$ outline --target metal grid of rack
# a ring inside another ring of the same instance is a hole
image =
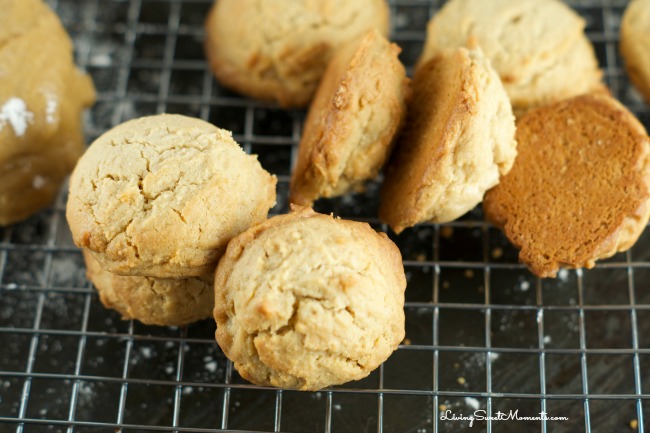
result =
[[[402,250],[408,281],[406,296],[407,337],[396,353],[367,379],[313,394],[256,387],[242,380],[214,342],[214,323],[207,321],[184,328],[157,328],[120,320],[118,315],[103,308],[86,280],[81,255],[71,241],[64,214],[65,191],[53,206],[23,223],[0,230],[0,432],[126,432],[145,431],[382,432],[507,431],[602,432],[650,429],[650,230],[631,251],[601,262],[593,271],[563,271],[557,280],[538,280],[517,263],[517,255],[499,231],[483,222],[480,208],[453,224],[422,225],[393,238]],[[212,0],[49,0],[74,38],[78,64],[92,75],[100,95],[87,119],[88,141],[127,118],[166,111],[200,117],[234,132],[235,138],[279,178],[277,214],[287,211],[287,188],[304,114],[240,97],[215,83],[202,55],[203,20]],[[611,90],[650,127],[650,112],[627,82],[617,50],[619,22],[627,1],[577,0],[570,3],[588,20],[588,29]],[[408,67],[414,64],[424,41],[426,23],[442,2],[434,0],[391,0],[393,39],[403,48],[402,59]],[[378,187],[371,183],[366,193],[318,203],[315,209],[362,221],[386,231],[376,218]],[[518,409],[521,416],[568,416],[568,421],[500,421],[468,423],[441,420],[439,415],[447,409],[468,415],[478,408],[492,415]]]

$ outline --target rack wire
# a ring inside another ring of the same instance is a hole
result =
[[[84,275],[83,260],[72,242],[65,220],[65,187],[54,206],[23,223],[0,230],[0,432],[115,432],[157,431],[360,432],[533,431],[574,432],[649,431],[650,406],[650,232],[646,232],[632,250],[603,261],[594,270],[563,271],[557,280],[537,280],[517,263],[517,255],[499,231],[484,222],[479,208],[452,224],[419,226],[393,238],[400,247],[407,273],[406,312],[407,337],[394,355],[367,379],[311,394],[257,387],[242,380],[214,342],[214,323],[208,320],[185,328],[157,328],[120,320],[118,314],[104,309]],[[74,39],[78,64],[93,76],[100,95],[86,120],[88,141],[128,118],[161,112],[173,112],[202,118],[234,132],[235,139],[279,177],[278,202],[273,213],[287,212],[287,186],[305,113],[282,110],[271,104],[245,99],[217,85],[202,56],[203,20],[212,0],[49,0]],[[650,112],[627,81],[618,52],[618,27],[626,1],[593,0],[570,2],[588,21],[587,34],[593,42],[611,90],[650,127]],[[435,0],[391,0],[393,38],[403,49],[402,60],[411,67],[422,49],[427,21],[442,3]],[[377,229],[388,230],[377,220],[378,186],[370,183],[366,193],[317,203],[317,210],[367,222]],[[469,416],[477,407],[490,415],[517,409],[520,416],[537,416],[540,412],[570,418],[566,421],[478,421],[470,428],[467,422],[440,420],[446,410]]]

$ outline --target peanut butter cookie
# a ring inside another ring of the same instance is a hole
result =
[[[274,217],[234,238],[218,267],[215,279],[215,317],[217,324],[216,339],[243,378],[257,384],[306,390],[313,390],[364,378],[390,356],[404,338],[404,291],[406,282],[399,249],[382,233],[377,233],[367,224],[342,220],[316,213],[307,208],[295,208],[291,214]]]
[[[228,132],[201,120],[175,115],[157,115],[129,121],[112,129],[97,139],[80,160],[71,177],[67,211],[67,217],[76,245],[90,250],[104,269],[119,275],[164,278],[184,278],[212,273],[231,238],[266,218],[269,210],[275,203],[276,178],[265,171],[255,157],[246,154]]]

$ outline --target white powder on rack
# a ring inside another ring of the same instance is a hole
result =
[[[205,364],[205,368],[208,372],[213,373],[215,373],[217,370],[217,362],[215,361],[211,361]]]
[[[28,124],[32,122],[34,117],[33,113],[29,112],[24,101],[20,98],[12,97],[0,109],[0,131],[8,122],[14,130],[15,135],[20,137],[24,135]]]
[[[480,408],[480,404],[478,400],[475,398],[469,397],[465,397],[465,404],[469,407],[476,411],[477,410]]]

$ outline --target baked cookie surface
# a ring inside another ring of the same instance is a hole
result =
[[[321,77],[334,53],[340,48],[354,41],[371,29],[376,29],[386,36],[389,28],[389,10],[385,0],[219,0],[214,5],[206,21],[206,33],[205,50],[212,70],[221,83],[241,93],[259,99],[276,101],[283,107],[304,107],[309,103],[315,92]]]
[[[587,95],[561,102],[529,112],[517,124],[517,134],[519,154],[511,172],[503,177],[499,185],[487,193],[483,206],[487,218],[497,226],[502,227],[507,237],[520,251],[519,259],[540,277],[554,277],[560,268],[593,267],[596,260],[608,257],[632,247],[647,224],[650,213],[650,142],[643,126],[629,111],[612,98]]]
[[[82,110],[94,103],[95,91],[91,79],[76,68],[73,59],[73,47],[69,37],[56,15],[40,0],[3,0],[0,4],[0,106],[0,226],[20,221],[50,204],[58,192],[61,183],[68,174],[83,151],[84,139],[82,132]]]
[[[291,202],[310,207],[317,198],[341,195],[377,175],[390,153],[394,139],[403,122],[406,112],[406,98],[409,89],[405,69],[397,57],[401,50],[374,30],[363,37],[361,41],[338,52],[332,60],[322,79],[306,120],[299,149],[298,161],[291,180]]]
[[[91,251],[104,269],[115,274],[164,278],[182,278],[212,273],[229,240],[253,225],[266,219],[269,209],[274,206],[276,178],[263,169],[255,156],[246,155],[228,132],[201,120],[177,115],[157,115],[129,121],[114,128],[98,138],[81,158],[71,177],[67,216],[75,244]]]
[[[420,66],[443,50],[456,47],[481,48],[501,78],[515,110],[519,112],[580,94],[603,91],[602,75],[592,46],[584,34],[585,21],[561,0],[449,0],[432,19],[429,24],[426,44],[419,62]]]
[[[620,45],[620,50],[625,62],[626,69],[631,81],[641,93],[647,102],[650,102],[650,1],[646,0],[632,0],[625,11],[621,24]]]
[[[119,276],[103,270],[90,252],[83,250],[83,254],[87,270],[86,275],[96,288],[103,305],[120,313],[125,320],[135,319],[147,325],[170,326],[182,326],[211,317],[214,306],[214,278],[212,274],[200,277],[184,279],[161,279],[145,277],[139,277]]]
[[[497,74],[480,52],[460,48],[442,53],[418,69],[413,81],[413,97],[409,107],[409,117],[387,168],[381,193],[380,218],[398,233],[406,228],[425,221],[447,222],[458,218],[480,203],[486,191],[498,183],[500,175],[509,172],[516,157],[515,124],[510,103]]]
[[[363,378],[385,361],[404,338],[404,292],[406,280],[399,250],[385,234],[375,232],[368,224],[341,220],[315,213],[310,208],[294,208],[292,213],[272,218],[233,239],[218,267],[215,278],[215,318],[217,323],[216,340],[242,376],[255,384],[306,390],[314,390]]]

